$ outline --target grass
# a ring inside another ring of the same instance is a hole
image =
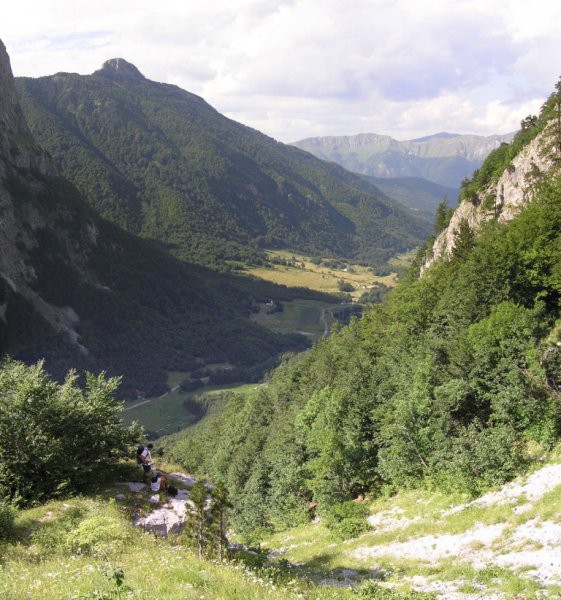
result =
[[[279,333],[291,333],[298,332],[307,336],[314,340],[320,339],[324,334],[326,322],[328,327],[335,321],[330,311],[335,307],[332,303],[310,300],[294,300],[292,301],[283,302],[283,311],[272,314],[267,314],[263,310],[259,313],[252,313],[251,318],[257,323]]]
[[[508,504],[468,505],[461,510],[447,514],[447,509],[467,501],[467,496],[436,493],[426,490],[403,491],[394,496],[380,497],[370,503],[369,507],[372,514],[383,513],[390,519],[404,519],[404,527],[391,530],[375,529],[355,539],[338,544],[321,523],[302,526],[269,536],[263,543],[269,550],[282,549],[278,557],[297,565],[300,573],[315,580],[325,578],[327,573],[334,577],[345,569],[355,570],[357,579],[370,576],[374,568],[391,584],[402,584],[419,575],[428,583],[435,581],[447,582],[465,593],[502,594],[505,599],[525,598],[542,598],[546,593],[551,598],[561,598],[561,586],[543,584],[526,573],[532,568],[509,569],[490,564],[481,568],[475,568],[470,561],[460,560],[453,556],[437,559],[433,562],[388,554],[369,558],[358,558],[351,552],[362,547],[379,547],[385,544],[404,542],[429,535],[457,535],[484,525],[504,524],[505,530],[490,546],[474,541],[470,547],[474,552],[482,551],[481,556],[490,548],[499,553],[538,548],[539,544],[531,541],[517,546],[507,540],[517,527],[530,520],[559,522],[561,518],[561,485],[542,497],[527,512],[517,513],[512,509],[527,502],[524,496]],[[550,458],[557,462],[559,457],[554,453]]]
[[[310,257],[305,256],[286,251],[266,251],[270,259],[279,259],[290,260],[294,257],[299,267],[274,264],[270,267],[247,267],[244,272],[268,281],[292,287],[305,287],[315,290],[328,293],[339,293],[338,281],[342,280],[352,285],[355,290],[351,293],[352,299],[357,299],[372,286],[379,282],[389,287],[394,287],[398,281],[395,273],[385,276],[377,276],[370,267],[348,263],[346,269],[328,268],[322,265],[316,265],[310,261]]]
[[[212,400],[213,396],[217,396],[225,392],[234,391],[238,393],[246,393],[257,388],[261,384],[243,384],[230,384],[207,386],[193,392],[171,393],[162,397],[151,398],[134,402],[125,407],[123,414],[123,421],[128,425],[134,421],[138,421],[147,431],[154,432],[159,436],[175,433],[195,423],[200,419],[200,415],[195,415],[187,410],[184,404],[185,400],[197,400],[202,403],[206,398]]]
[[[229,600],[327,600],[365,598],[352,590],[315,584],[284,569],[263,566],[250,553],[242,551],[225,562],[198,559],[180,535],[163,540],[132,526],[132,516],[148,510],[147,493],[133,493],[118,485],[110,485],[95,496],[78,497],[55,501],[17,513],[15,535],[7,542],[0,543],[0,597],[12,600],[85,600],[117,598],[135,598]],[[116,493],[124,494],[124,500],[115,500]],[[134,465],[125,469],[125,475],[130,475]],[[410,596],[400,595],[403,600]]]
[[[373,531],[342,543],[335,540],[321,522],[301,526],[269,536],[263,543],[267,549],[284,549],[275,559],[278,566],[264,567],[258,556],[243,551],[227,563],[197,559],[181,536],[163,540],[143,532],[131,525],[133,515],[143,514],[149,509],[148,494],[131,492],[123,486],[107,485],[95,496],[71,498],[50,503],[18,513],[13,540],[0,544],[0,598],[14,599],[158,598],[274,600],[300,598],[307,600],[378,598],[410,599],[432,597],[409,592],[414,581],[439,582],[464,593],[487,595],[498,593],[509,599],[561,598],[561,586],[542,584],[528,576],[525,569],[511,570],[490,563],[478,568],[451,555],[431,563],[387,555],[365,560],[354,557],[350,552],[361,546],[374,546],[429,534],[460,533],[480,524],[503,522],[512,529],[530,519],[558,520],[561,511],[559,487],[545,495],[527,512],[517,514],[512,510],[516,503],[487,506],[469,506],[455,513],[443,515],[443,511],[465,500],[463,496],[434,493],[424,490],[408,491],[371,501],[368,506],[373,513],[386,512],[393,518],[414,519],[405,528],[388,531]],[[123,465],[121,477],[128,480],[138,478],[136,465]],[[335,587],[349,577],[356,582],[354,588]],[[123,502],[114,500],[117,491],[125,495]],[[177,469],[175,465],[159,465],[168,471]],[[395,586],[378,588],[379,583]],[[119,587],[121,569],[124,577]]]

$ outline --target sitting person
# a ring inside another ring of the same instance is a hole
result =
[[[156,492],[165,491],[168,485],[168,479],[161,472],[157,472],[152,478],[150,487],[152,492]]]

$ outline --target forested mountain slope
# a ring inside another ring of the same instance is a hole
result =
[[[102,370],[125,377],[122,394],[135,395],[137,391],[152,393],[165,390],[165,370],[189,371],[199,361],[252,365],[266,362],[282,351],[307,347],[304,338],[277,335],[250,322],[248,318],[251,303],[256,300],[280,299],[313,294],[306,290],[290,291],[283,287],[221,274],[176,260],[155,243],[138,238],[101,219],[83,199],[75,186],[59,175],[50,157],[37,145],[28,129],[18,102],[9,62],[4,46],[0,45],[0,312],[0,353],[14,355],[29,362],[45,357],[50,371],[60,376],[70,368]]]
[[[51,153],[64,176],[74,183],[98,213],[135,233],[166,242],[178,258],[219,266],[229,259],[255,260],[263,247],[280,247],[308,253],[345,256],[380,264],[397,252],[417,246],[429,232],[426,221],[391,200],[357,176],[224,117],[201,98],[179,88],[146,79],[135,66],[121,59],[112,59],[91,76],[63,73],[37,79],[21,78],[17,83],[25,116],[37,141]]]
[[[360,319],[302,355],[278,368],[267,385],[253,395],[234,397],[224,408],[167,442],[167,452],[187,466],[225,479],[233,496],[236,527],[250,534],[309,519],[308,502],[314,500],[324,515],[343,502],[364,493],[421,486],[476,495],[488,487],[507,481],[556,443],[561,434],[561,350],[560,346],[561,252],[561,179],[556,168],[561,131],[551,129],[561,97],[559,90],[548,99],[539,118],[529,119],[513,143],[492,153],[472,181],[463,186],[464,203],[512,168],[512,161],[542,134],[547,138],[541,149],[549,155],[553,167],[535,178],[519,180],[519,186],[534,185],[532,202],[524,206],[510,222],[490,218],[476,234],[464,224],[457,237],[453,252],[419,276],[426,251],[421,251],[410,273],[381,305],[375,305]]]
[[[445,198],[448,202],[449,206],[455,206],[459,195],[459,188],[454,188],[443,186],[419,177],[377,177],[366,175],[362,175],[365,179],[380,189],[383,193],[399,202],[407,207],[434,216],[439,205]]]
[[[441,185],[457,189],[464,178],[471,177],[472,172],[481,165],[487,155],[501,144],[510,142],[515,134],[484,136],[441,133],[412,140],[399,141],[389,136],[370,133],[351,136],[330,136],[305,139],[294,143],[295,146],[312,153],[320,158],[333,161],[354,172],[366,175],[388,178],[403,177],[419,177]]]

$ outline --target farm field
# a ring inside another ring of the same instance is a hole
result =
[[[123,410],[123,422],[128,425],[135,421],[139,422],[147,432],[152,432],[160,436],[174,433],[193,424],[200,419],[201,414],[197,410],[203,408],[214,396],[218,398],[221,393],[232,391],[243,393],[254,389],[261,384],[243,384],[240,383],[208,386],[192,392],[171,392],[163,396],[136,401],[126,404]],[[170,373],[170,381],[173,375],[178,376]],[[182,373],[182,379],[186,374]]]
[[[293,287],[306,287],[311,289],[328,293],[339,293],[339,281],[352,285],[354,289],[350,294],[355,301],[366,291],[377,284],[383,284],[389,287],[395,286],[397,282],[397,275],[393,273],[389,275],[381,276],[375,274],[370,267],[337,261],[348,266],[341,268],[331,268],[323,264],[317,265],[310,261],[310,258],[287,251],[274,250],[276,251],[267,251],[267,255],[273,264],[269,267],[247,267],[243,272],[275,283]],[[275,260],[291,261],[292,265],[274,264]],[[396,266],[402,264],[404,258],[400,258]]]
[[[267,315],[266,307],[261,307],[261,312],[252,314],[251,319],[260,325],[280,333],[299,333],[308,337],[313,340],[319,339],[328,333],[331,325],[334,321],[331,310],[339,305],[313,300],[295,300],[282,303],[283,311]]]

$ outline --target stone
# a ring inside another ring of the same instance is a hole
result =
[[[158,509],[154,510],[145,517],[134,520],[135,525],[142,527],[143,529],[161,537],[166,537],[171,533],[177,533],[181,531],[186,521],[185,501],[184,503],[172,505],[171,503],[164,505]]]
[[[142,491],[147,487],[146,484],[139,482],[119,482],[118,485],[126,487],[132,492],[138,493]]]

